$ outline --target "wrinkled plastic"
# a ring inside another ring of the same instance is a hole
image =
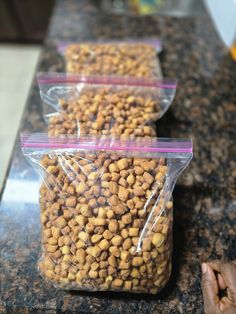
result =
[[[91,77],[67,74],[49,73],[40,73],[38,79],[40,93],[44,106],[44,116],[48,124],[48,132],[50,136],[57,136],[61,134],[77,134],[79,137],[81,134],[110,135],[128,137],[151,137],[156,136],[155,127],[155,123],[166,111],[169,107],[174,97],[176,89],[176,79],[157,80],[103,76],[93,76]]]
[[[66,70],[68,73],[88,75],[114,75],[151,78],[162,78],[162,74],[160,64],[156,53],[161,51],[162,47],[160,40],[154,39],[137,39],[139,40],[115,41],[95,42],[73,43],[68,44],[64,43],[60,43],[58,46],[58,51],[64,55],[66,64]]]
[[[153,139],[148,140],[116,140],[103,137],[97,138],[91,137],[79,138],[49,138],[45,135],[38,134],[31,136],[22,136],[22,147],[24,154],[43,179],[39,194],[40,198],[42,233],[42,256],[39,262],[39,268],[43,277],[51,282],[58,288],[95,291],[105,290],[148,293],[155,294],[166,285],[171,273],[172,235],[172,225],[173,219],[172,206],[172,192],[177,178],[190,161],[192,157],[192,144],[190,140]]]

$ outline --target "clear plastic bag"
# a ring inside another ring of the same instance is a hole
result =
[[[48,123],[48,134],[51,136],[57,136],[61,134],[77,134],[79,137],[81,134],[110,135],[125,137],[151,137],[156,136],[155,127],[155,123],[166,111],[173,100],[176,89],[176,79],[155,80],[115,77],[95,76],[91,77],[53,73],[43,73],[38,75],[38,81],[40,90],[40,94],[44,104],[44,114],[45,118]]]
[[[156,53],[161,51],[162,47],[160,40],[154,39],[137,39],[138,40],[115,41],[117,40],[99,42],[67,43],[60,43],[58,46],[58,51],[64,55],[66,63],[66,70],[68,73],[88,75],[114,75],[151,78],[162,78],[161,67]]]
[[[39,268],[43,276],[57,287],[67,289],[99,291],[106,290],[149,293],[155,294],[166,285],[171,272],[172,236],[172,224],[173,220],[172,205],[172,193],[177,177],[189,163],[192,157],[192,144],[190,140],[151,139],[119,140],[89,137],[83,138],[49,138],[43,134],[22,136],[22,147],[24,154],[43,179],[39,194],[40,198],[42,233],[42,256],[39,262]]]

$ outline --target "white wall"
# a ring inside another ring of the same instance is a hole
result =
[[[204,0],[205,2],[209,12],[212,17],[215,24],[217,30],[225,44],[229,47],[233,44],[234,41],[236,41],[236,0]]]

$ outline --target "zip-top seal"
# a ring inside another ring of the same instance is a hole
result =
[[[66,149],[87,150],[102,151],[100,150],[113,151],[121,151],[147,153],[167,153],[177,154],[181,153],[185,154],[192,155],[193,151],[192,139],[172,139],[160,138],[140,139],[118,139],[104,136],[100,137],[88,136],[83,136],[79,138],[74,136],[66,137],[48,137],[47,134],[41,133],[36,133],[31,135],[23,134],[21,136],[21,144],[22,148],[43,149],[49,150],[52,149]]]
[[[176,90],[177,84],[177,80],[173,78],[168,78],[160,80],[156,79],[138,78],[129,77],[112,75],[108,76],[102,75],[97,75],[89,76],[73,74],[61,73],[56,73],[52,72],[48,73],[39,72],[37,75],[37,80],[40,85],[61,84],[78,84],[83,83],[97,85],[113,85],[140,86],[158,88],[164,89]]]
[[[147,44],[151,46],[159,53],[162,51],[162,42],[160,39],[156,38],[136,38],[138,39],[113,40],[103,40],[93,41],[73,42],[74,41],[68,42],[64,41],[60,42],[57,46],[57,50],[60,54],[64,55],[65,51],[69,45],[73,45],[75,44],[79,46],[79,45],[90,44],[96,45],[99,44],[105,44],[103,45],[112,44],[116,44],[120,45],[125,44],[131,44],[131,45],[140,43]]]

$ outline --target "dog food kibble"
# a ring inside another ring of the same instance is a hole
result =
[[[118,75],[134,77],[140,77],[157,78],[161,76],[160,65],[159,67],[155,48],[145,43],[127,43],[98,44],[88,43],[86,44],[72,44],[67,47],[65,54],[67,72],[77,74],[77,73],[85,75]]]
[[[60,103],[60,109],[58,113],[49,118],[48,135],[53,136],[72,134],[114,135],[121,137],[151,137],[156,136],[155,127],[155,122],[160,116],[161,110],[156,88],[148,88],[148,93],[137,86],[128,88],[124,86],[103,87],[99,85],[95,87],[83,87],[80,92],[76,91],[66,100],[61,98]],[[115,172],[125,170],[127,166],[122,159],[113,171]],[[136,166],[135,174],[143,175],[144,169]],[[51,165],[47,172],[53,173],[57,170]],[[92,181],[99,174],[93,173],[90,175]],[[152,179],[147,177],[147,183]]]
[[[172,202],[164,204],[162,189],[168,169],[164,158],[156,159],[131,157],[125,158],[116,153],[99,151],[96,155],[81,151],[44,155],[39,164],[46,170],[45,182],[40,189],[40,196],[43,254],[40,263],[40,271],[57,286],[68,289],[95,290],[109,290],[157,293],[165,284],[169,278],[171,270],[171,252]]]

